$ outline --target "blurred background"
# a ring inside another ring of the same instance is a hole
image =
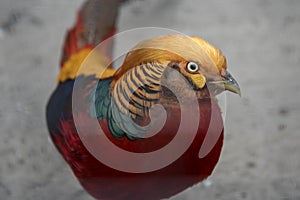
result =
[[[173,198],[175,200],[220,199],[228,200],[245,199],[300,200],[300,85],[299,81],[300,67],[300,0],[256,0],[248,1],[234,0],[220,1],[216,0],[204,1],[184,0],[141,0],[128,3],[122,7],[118,23],[118,32],[137,27],[154,26],[169,28],[191,35],[200,36],[221,49],[226,56],[230,71],[238,81],[242,90],[242,98],[232,94],[227,94],[226,132],[224,148],[219,162],[208,182],[197,185]],[[45,121],[45,107],[48,97],[55,88],[61,50],[66,30],[73,25],[76,12],[83,0],[62,1],[58,0],[1,0],[0,7],[0,199],[6,200],[59,199],[73,200],[92,199],[83,190],[49,139]]]

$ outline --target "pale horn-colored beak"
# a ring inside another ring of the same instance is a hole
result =
[[[217,86],[219,89],[224,91],[225,90],[238,94],[240,97],[241,95],[241,91],[239,86],[237,82],[228,71],[224,71],[224,75],[221,76],[221,80],[214,80],[207,82],[210,84]]]
[[[241,96],[241,91],[239,86],[237,82],[232,76],[229,72],[226,71],[226,73],[224,77],[223,76],[224,80],[224,86],[225,90],[227,90],[237,94],[240,96]]]

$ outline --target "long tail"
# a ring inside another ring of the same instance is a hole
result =
[[[90,48],[92,49],[104,40],[111,36],[115,33],[116,29],[116,23],[118,12],[121,2],[124,2],[124,0],[87,0],[84,4],[79,11],[77,15],[77,20],[74,27],[68,31],[63,49],[63,51],[60,65],[62,69],[66,61],[70,60],[70,57],[85,48]],[[112,56],[113,40],[111,40],[101,47],[101,53],[109,58]]]

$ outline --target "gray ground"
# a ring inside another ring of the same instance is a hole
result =
[[[171,28],[188,34],[201,36],[221,49],[227,57],[230,70],[239,82],[242,89],[243,97],[227,94],[228,105],[227,107],[225,144],[219,164],[210,178],[212,185],[200,184],[174,198],[175,200],[192,199],[221,199],[226,200],[245,199],[300,200],[300,138],[299,134],[300,126],[300,85],[299,81],[300,67],[300,0],[256,0],[246,1],[232,0],[220,1],[214,0],[202,2],[191,0],[181,1],[175,0],[146,0],[142,2],[134,2],[123,7],[119,23],[120,31],[135,27],[152,26]],[[63,37],[67,28],[73,23],[75,12],[82,1],[78,0],[67,1],[55,0],[1,0],[0,5],[0,131],[0,199],[21,199],[25,200],[38,199],[91,199],[81,188],[67,166],[49,140],[45,122],[45,105],[49,96],[56,84],[56,78]]]

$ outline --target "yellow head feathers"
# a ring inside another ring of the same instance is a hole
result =
[[[195,37],[191,37],[194,41],[198,43],[209,56],[214,62],[218,69],[221,70],[222,68],[227,69],[227,64],[225,56],[223,56],[222,51],[217,48],[213,46],[207,42],[200,38],[193,36]]]
[[[136,45],[127,55],[122,66],[117,70],[115,75],[116,79],[117,79],[130,69],[143,63],[152,62],[158,62],[163,64],[171,62],[183,62],[190,61],[197,62],[201,66],[205,66],[204,72],[210,71],[212,73],[218,73],[222,68],[226,68],[226,59],[222,54],[220,50],[214,47],[202,39],[197,37],[192,37],[181,35],[168,35],[166,36],[162,36],[143,41]]]

